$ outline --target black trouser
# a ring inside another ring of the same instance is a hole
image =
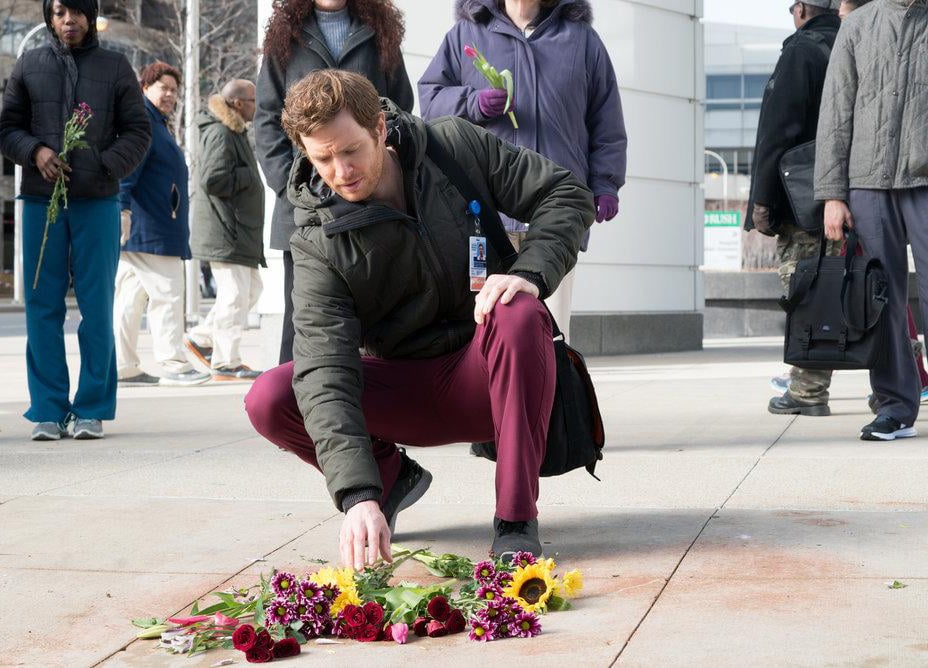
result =
[[[292,292],[293,288],[293,259],[291,251],[283,251],[284,279],[284,310],[279,358],[279,364],[284,364],[293,360],[293,347],[294,337]]]

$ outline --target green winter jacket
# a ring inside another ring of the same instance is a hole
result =
[[[849,189],[901,189],[928,186],[928,21],[928,0],[875,0],[850,14],[844,21],[834,46],[826,77],[817,133],[815,173],[815,199],[820,200],[847,200]]]
[[[426,124],[383,99],[388,125],[387,143],[396,149],[406,178],[407,200],[416,217],[381,204],[349,203],[330,192],[303,156],[294,161],[288,188],[290,201],[294,204],[297,229],[291,239],[294,268],[294,391],[330,492],[339,509],[345,491],[382,487],[361,407],[363,381],[360,348],[367,354],[382,358],[429,358],[451,353],[467,344],[475,334],[474,295],[469,289],[468,238],[475,233],[473,219],[466,215],[467,202],[426,154]],[[428,125],[475,185],[502,212],[531,224],[511,273],[522,274],[540,286],[543,297],[552,292],[575,263],[583,234],[595,217],[592,194],[572,173],[530,150],[518,148],[461,119],[445,117]],[[489,274],[500,268],[494,253],[489,253]]]
[[[263,249],[264,203],[264,190],[254,153],[247,135],[245,123],[240,114],[228,106],[220,95],[212,95],[208,103],[208,112],[200,112],[197,118],[200,135],[199,176],[194,201],[195,211],[190,233],[190,245],[193,256],[200,260],[225,262],[253,267],[266,266]]]

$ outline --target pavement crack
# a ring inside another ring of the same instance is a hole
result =
[[[684,561],[703,534],[711,521],[717,517],[717,513],[722,510],[767,454],[782,438],[798,417],[794,415],[784,428],[764,451],[760,454],[746,473],[737,483],[733,489],[718,507],[714,509],[685,550],[660,589],[640,619],[619,650],[611,664],[610,668],[618,663],[623,653],[649,616]]]

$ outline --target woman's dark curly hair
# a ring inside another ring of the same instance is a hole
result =
[[[400,48],[405,32],[403,15],[391,0],[347,0],[347,7],[350,15],[374,30],[381,68],[390,76],[400,62]],[[286,65],[290,60],[293,44],[302,42],[301,31],[305,19],[314,9],[313,0],[273,0],[273,11],[266,28],[263,50],[265,57],[273,58],[282,65]]]

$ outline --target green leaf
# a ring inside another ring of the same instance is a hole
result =
[[[890,589],[902,589],[907,587],[908,585],[900,581],[896,580],[895,580],[887,586]]]
[[[139,618],[131,620],[131,622],[134,626],[145,629],[155,626],[162,625],[164,621],[154,617],[147,618]]]
[[[198,606],[199,605],[199,601],[195,601],[191,609],[191,616],[195,616],[200,614]]]

